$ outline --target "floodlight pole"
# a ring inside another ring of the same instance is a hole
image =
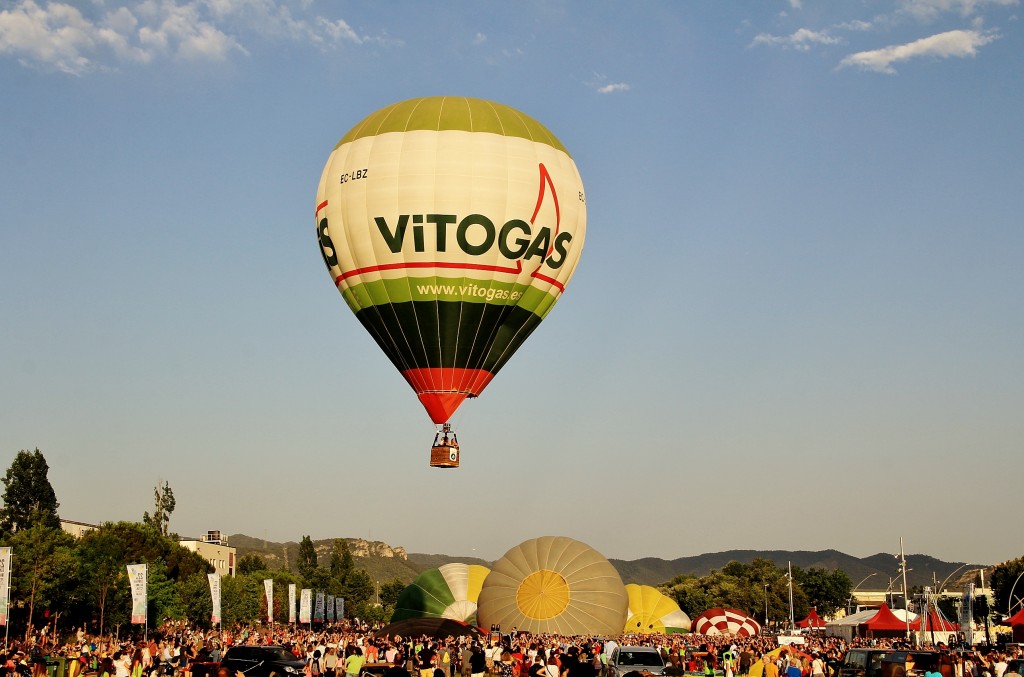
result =
[[[908,590],[906,572],[907,570],[902,537],[900,537],[900,557],[903,582],[904,606],[906,630],[906,640],[909,645],[910,637],[909,604]]]

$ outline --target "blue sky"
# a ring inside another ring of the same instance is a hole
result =
[[[159,481],[169,481],[178,501],[171,529],[193,536],[211,528],[279,540],[361,535],[417,551],[497,557],[522,540],[552,533],[582,539],[609,557],[675,557],[732,548],[839,549],[859,556],[906,548],[957,561],[990,563],[1021,555],[1015,504],[1024,463],[1024,189],[1024,42],[1017,0],[918,0],[703,2],[352,2],[257,0],[0,1],[0,463],[25,447],[44,451],[64,517],[87,522],[141,518]],[[333,144],[364,116],[395,101],[438,93],[493,99],[532,115],[555,133],[573,154],[587,190],[588,234],[579,269],[556,309],[478,400],[463,405],[454,420],[462,445],[462,468],[451,473],[426,467],[433,428],[414,395],[345,306],[320,262],[313,221],[317,181]]]

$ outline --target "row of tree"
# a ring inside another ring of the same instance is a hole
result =
[[[768,559],[756,558],[747,565],[734,561],[704,576],[679,576],[661,586],[664,592],[675,600],[691,617],[709,608],[730,607],[744,612],[752,618],[763,620],[767,618],[789,623],[789,581],[787,572]],[[793,608],[796,621],[804,618],[813,606],[822,615],[834,615],[840,608],[845,608],[851,596],[852,582],[844,571],[812,567],[805,570],[794,566],[792,586]]]
[[[179,544],[177,536],[169,532],[169,520],[175,506],[173,493],[166,483],[155,488],[153,514],[145,513],[141,522],[108,522],[76,539],[61,528],[57,498],[48,478],[48,465],[40,450],[19,452],[4,477],[4,504],[0,512],[0,545],[12,548],[10,623],[13,634],[52,624],[60,632],[83,626],[97,633],[118,632],[131,621],[131,597],[126,565],[148,563],[148,616],[152,625],[167,619],[184,619],[207,625],[213,608],[206,575],[215,569],[204,558]],[[258,555],[243,556],[236,565],[236,576],[222,579],[222,622],[226,625],[264,621],[267,617],[263,580],[273,579],[275,588],[273,616],[276,622],[286,623],[289,617],[285,592],[289,583],[345,598],[347,615],[373,620],[389,618],[403,584],[396,580],[375,591],[368,574],[356,566],[346,540],[337,538],[327,566],[320,566],[311,538],[303,536],[296,571],[271,570]]]

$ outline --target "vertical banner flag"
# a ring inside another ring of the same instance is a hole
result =
[[[216,625],[221,624],[221,575],[218,573],[209,573],[208,578],[211,594],[212,609],[211,618],[211,624]]]
[[[335,601],[336,605],[336,617],[339,621],[344,619],[345,608],[344,605],[344,598],[338,596]]]
[[[296,584],[288,584],[288,620],[289,624],[294,624],[296,620]]]
[[[274,616],[273,611],[273,579],[265,579],[264,584],[266,596],[267,608],[267,617],[268,623],[273,623]]]
[[[302,589],[301,591],[299,617],[299,623],[308,623],[311,621],[312,601],[312,589]]]
[[[325,620],[332,623],[335,619],[335,615],[334,596],[329,594],[326,597],[326,609]]]
[[[131,623],[136,624],[147,624],[147,564],[142,564],[131,564],[127,565],[128,576],[130,584],[132,602]]]
[[[318,622],[324,622],[324,604],[325,600],[323,592],[317,592],[316,594],[315,603],[314,620]]]
[[[7,626],[7,619],[9,611],[10,599],[10,584],[11,576],[10,572],[12,555],[12,547],[0,547],[0,625]]]

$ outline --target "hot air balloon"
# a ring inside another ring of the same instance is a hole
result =
[[[735,635],[743,637],[757,636],[761,629],[759,624],[753,619],[741,611],[730,608],[712,608],[703,612],[693,619],[691,626],[693,633],[705,635]]]
[[[441,426],[433,446],[431,466],[458,467],[460,451],[448,421],[466,397],[477,397],[559,300],[576,267],[584,244],[586,215],[584,189],[574,161],[559,140],[539,122],[508,106],[478,99],[440,96],[401,101],[369,115],[338,142],[326,163],[317,191],[316,218],[320,250],[332,279],[352,311],[416,393],[434,424]]]
[[[629,600],[628,615],[623,632],[646,634],[653,633],[666,634],[690,631],[691,623],[689,617],[682,611],[676,602],[653,586],[630,584],[625,586]]]
[[[477,601],[482,585],[490,570],[484,566],[459,563],[451,563],[421,572],[412,583],[400,593],[391,622],[412,618],[427,617],[452,619],[472,624],[476,622]]]
[[[495,563],[485,581],[478,600],[477,616],[480,627],[500,626],[506,632],[515,628],[533,633],[553,633],[566,635],[587,634],[617,635],[621,633],[626,617],[628,598],[618,572],[602,555],[588,545],[570,538],[549,536],[526,541],[511,549]]]

